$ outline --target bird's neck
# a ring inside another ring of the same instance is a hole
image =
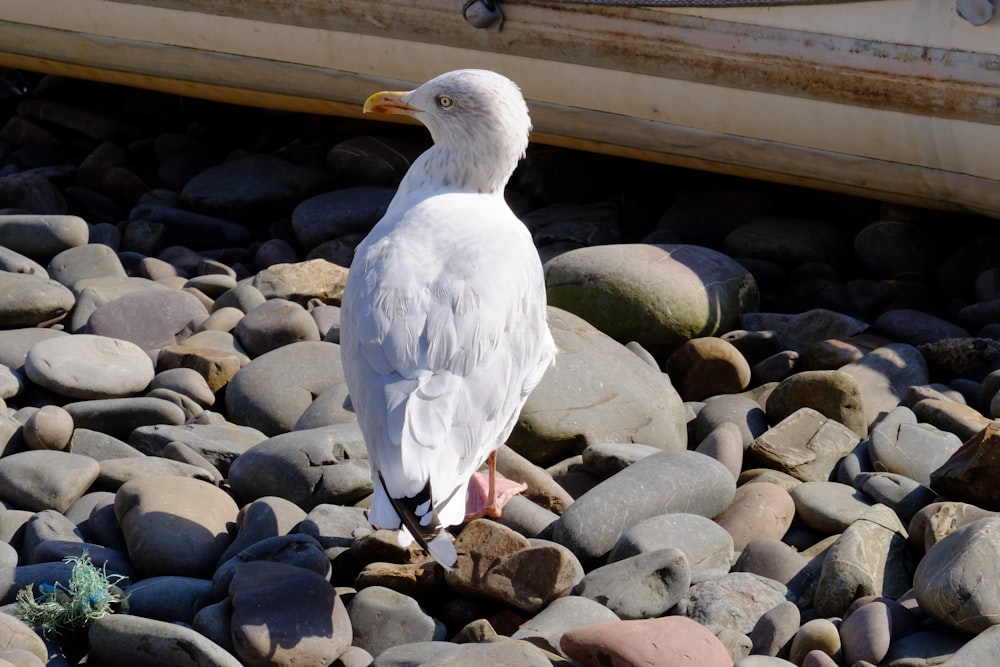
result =
[[[402,180],[400,190],[405,192],[428,188],[443,192],[461,192],[485,194],[502,195],[508,181],[520,156],[506,157],[498,153],[488,154],[466,150],[441,147],[435,145],[418,157]]]

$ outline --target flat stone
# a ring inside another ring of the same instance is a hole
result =
[[[752,442],[745,453],[750,463],[777,469],[804,481],[820,481],[828,479],[837,462],[854,448],[860,441],[859,436],[845,426],[808,407],[797,410]]]
[[[180,443],[185,444],[207,460],[225,474],[228,474],[230,464],[249,449],[265,440],[266,436],[255,429],[226,422],[217,424],[204,424],[188,423],[180,425],[158,424],[137,427],[129,435],[129,443],[142,453],[155,456],[162,456],[164,449],[172,443]]]
[[[880,470],[904,475],[923,485],[929,485],[931,473],[945,463],[962,446],[962,440],[954,434],[917,421],[917,417],[908,407],[900,406],[893,410],[872,429],[869,450],[869,455]]]
[[[52,338],[41,342],[32,347],[25,360],[25,372],[32,381],[58,394],[77,399],[105,399],[129,396],[139,392],[147,387],[155,375],[153,364],[142,348],[125,340],[93,335],[78,334],[73,336]]]
[[[83,332],[130,341],[148,352],[176,344],[191,334],[208,315],[206,308],[196,297],[187,292],[165,289],[150,289],[127,293],[96,308],[89,319]]]
[[[970,338],[970,332],[958,325],[926,312],[913,309],[900,308],[885,311],[876,318],[872,324],[874,330],[892,339],[915,346],[950,338]]]
[[[163,242],[169,245],[188,245],[194,248],[244,247],[252,241],[250,230],[245,226],[233,221],[184,209],[158,204],[139,204],[129,212],[129,220],[141,220],[163,224],[165,233]]]
[[[846,258],[850,252],[851,240],[841,227],[827,220],[798,216],[761,217],[739,226],[726,235],[723,244],[725,251],[733,256],[768,260],[783,265],[795,266],[812,262],[825,262],[836,263]]]
[[[847,338],[866,330],[870,324],[856,318],[829,310],[818,308],[799,313],[783,313],[749,312],[742,314],[740,323],[742,329],[752,331],[772,331],[776,336],[782,349],[793,350],[802,353],[813,344],[832,339]]]

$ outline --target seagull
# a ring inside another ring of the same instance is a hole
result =
[[[366,442],[374,488],[368,519],[374,527],[397,530],[401,546],[416,540],[442,566],[453,567],[458,556],[446,528],[467,521],[467,497],[483,486],[469,481],[485,463],[488,467],[485,499],[472,514],[498,516],[503,502],[497,498],[496,451],[510,435],[525,401],[555,358],[556,348],[546,321],[546,293],[541,263],[529,232],[505,202],[504,188],[526,150],[531,123],[523,96],[514,81],[492,71],[467,69],[445,73],[408,92],[379,92],[366,99],[364,112],[412,116],[428,128],[434,144],[412,163],[383,217],[356,249],[342,300],[340,347],[347,387]]]

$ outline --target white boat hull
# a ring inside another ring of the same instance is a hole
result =
[[[847,4],[727,9],[608,8],[527,0],[503,2],[506,21],[499,33],[475,29],[463,21],[458,0],[297,0],[0,0],[0,64],[243,104],[349,116],[359,116],[363,100],[376,89],[405,88],[456,67],[484,67],[503,72],[520,84],[532,108],[536,141],[917,205],[1000,216],[1000,18],[976,28],[956,15],[953,0],[877,0]]]

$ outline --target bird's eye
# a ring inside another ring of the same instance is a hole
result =
[[[453,106],[453,100],[449,96],[443,95],[439,95],[436,99],[438,105],[443,108],[447,108]]]

